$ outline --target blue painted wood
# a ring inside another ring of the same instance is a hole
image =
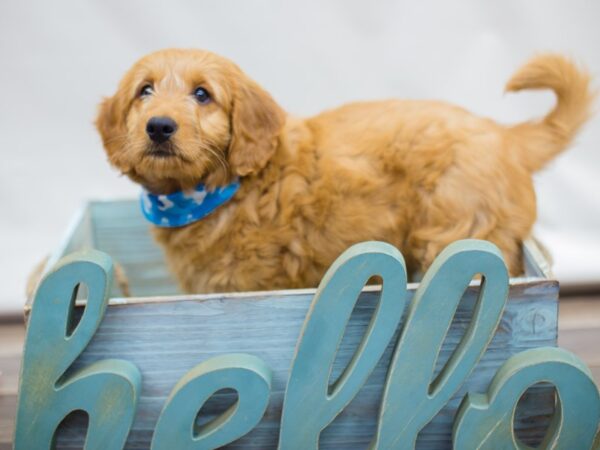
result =
[[[254,428],[260,421],[268,405],[272,372],[261,359],[248,354],[228,354],[212,358],[191,369],[177,384],[168,398],[155,428],[151,450],[210,450],[222,447],[240,438]],[[195,425],[196,416],[204,403],[218,391],[226,388],[235,389],[239,399],[223,413],[201,428]]]
[[[470,393],[466,396],[458,412],[453,431],[454,449],[459,450],[518,450],[533,449],[518,440],[514,432],[514,418],[517,402],[528,387],[540,382],[549,382],[555,386],[557,393],[557,409],[552,423],[545,438],[538,448],[564,450],[591,449],[600,419],[600,397],[591,373],[582,361],[575,355],[565,350],[557,348],[540,348],[522,352],[510,358],[499,370],[492,381],[486,394]]]
[[[144,381],[137,415],[126,446],[128,450],[148,449],[157,420],[173,386],[194,366],[217,355],[233,352],[251,353],[261,358],[273,371],[271,398],[265,415],[259,424],[246,435],[225,447],[229,449],[273,450],[277,447],[281,410],[295,346],[314,294],[304,291],[217,295],[165,299],[158,303],[151,299],[137,303],[110,306],[97,334],[76,363],[76,367],[83,367],[106,357],[129,359],[142,371]],[[466,390],[484,392],[496,371],[510,355],[534,346],[554,345],[556,337],[556,300],[545,282],[540,285],[515,287],[496,334],[476,368],[462,387],[419,436],[417,449],[437,450],[451,448],[451,430],[455,413]],[[378,410],[389,364],[397,338],[395,334],[375,369],[355,398],[321,434],[320,449],[366,449],[376,429]],[[337,379],[351,359],[378,305],[378,288],[368,287],[368,291],[361,293],[332,369],[331,379]],[[532,439],[536,438],[554,409],[548,390],[536,389],[529,397],[517,420],[517,427]],[[439,371],[469,324],[477,298],[478,286],[471,286],[463,298],[435,366]],[[82,446],[81,428],[75,425],[59,439],[59,449],[74,450]],[[210,403],[204,411],[209,419],[223,412],[216,403]]]
[[[501,318],[508,294],[508,273],[500,251],[492,243],[476,240],[462,240],[449,245],[436,259],[425,275],[409,308],[408,315],[391,362],[380,410],[378,429],[372,447],[379,449],[411,449],[415,447],[418,433],[443,408],[465,381],[485,351]],[[439,353],[460,301],[469,284],[477,273],[483,277],[482,287],[469,325],[457,346],[435,379],[433,378]]]
[[[320,433],[356,395],[383,354],[399,322],[406,303],[406,270],[402,255],[391,245],[379,242],[365,242],[351,247],[335,261],[322,280],[307,315],[300,337],[286,390],[281,423],[279,449],[317,449]],[[384,281],[379,304],[360,343],[356,352],[338,379],[330,387],[330,375],[337,351],[358,296],[366,283],[375,274]]]
[[[64,259],[45,277],[37,291],[29,319],[20,382],[14,450],[42,450],[51,448],[56,428],[68,413],[79,410],[87,413],[89,421],[84,450],[115,450],[123,448],[135,413],[141,385],[141,375],[135,366],[128,361],[107,359],[101,360],[73,372],[68,369],[94,335],[104,315],[112,276],[112,264],[109,257],[97,251],[75,253]],[[81,283],[85,284],[89,293],[85,310],[76,327],[72,320],[76,288]]]
[[[260,423],[246,435],[225,447],[235,449],[276,449],[284,393],[297,339],[315,291],[311,289],[273,292],[208,295],[179,295],[171,279],[160,252],[153,243],[135,202],[95,202],[88,211],[87,220],[80,223],[65,247],[71,250],[91,245],[108,252],[125,268],[134,295],[151,297],[113,298],[98,331],[70,370],[78,370],[109,357],[129,360],[141,369],[144,380],[137,414],[125,447],[129,450],[148,449],[157,420],[172,389],[187,372],[199,363],[228,352],[243,352],[259,356],[273,371],[271,400]],[[498,328],[487,350],[465,383],[422,431],[417,441],[418,450],[451,449],[451,430],[455,413],[466,391],[485,392],[495,372],[510,355],[529,348],[556,344],[557,283],[549,279],[529,253],[524,252],[531,279],[511,279],[510,297]],[[363,449],[367,447],[377,428],[377,413],[388,368],[399,335],[397,329],[380,360],[357,394],[320,435],[320,449]],[[329,381],[338,379],[353,357],[378,306],[378,287],[368,286],[360,295],[336,355]],[[537,387],[528,393],[515,418],[516,426],[528,442],[535,440],[545,426],[553,410],[553,399],[547,389]],[[435,373],[441,370],[469,326],[480,288],[475,284],[467,289],[459,305],[435,363]],[[58,437],[57,450],[82,448],[85,433],[81,421],[75,421]],[[217,403],[229,394],[218,394],[203,407],[203,416],[216,418],[222,412]],[[411,302],[417,285],[410,284],[406,301]],[[120,296],[116,289],[112,295]]]

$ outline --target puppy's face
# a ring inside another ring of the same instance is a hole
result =
[[[146,56],[136,63],[123,78],[115,95],[102,102],[96,123],[110,162],[122,172],[151,190],[160,193],[192,187],[202,181],[214,186],[228,182],[233,176],[243,176],[255,173],[264,167],[276,149],[277,140],[286,116],[269,95],[250,79],[233,63],[212,53],[198,50],[164,50]]]

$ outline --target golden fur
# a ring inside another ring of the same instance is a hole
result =
[[[97,125],[110,161],[120,171],[155,193],[167,193],[195,186],[202,181],[213,187],[227,183],[234,177],[241,176],[241,188],[234,198],[206,219],[181,228],[154,228],[155,237],[165,250],[168,262],[186,292],[206,292],[275,289],[315,286],[334,259],[351,244],[367,240],[384,240],[400,248],[412,273],[424,271],[440,251],[451,242],[468,237],[491,240],[502,250],[512,275],[521,273],[521,243],[529,234],[536,217],[536,202],[531,175],[567,147],[588,116],[591,100],[588,76],[563,56],[548,54],[531,59],[508,83],[507,90],[551,88],[557,94],[557,107],[544,119],[507,127],[442,102],[393,100],[353,103],[303,120],[286,114],[271,97],[229,60],[202,50],[163,50],[144,57],[125,75],[116,94],[101,104]],[[149,155],[145,124],[152,116],[170,116],[179,125],[170,145],[177,156],[166,159]],[[207,104],[197,103],[192,94],[197,85],[207,89],[213,99]],[[140,98],[140,88],[152,84],[152,95]]]

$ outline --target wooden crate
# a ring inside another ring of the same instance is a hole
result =
[[[213,356],[226,353],[248,353],[262,358],[273,371],[270,402],[262,421],[248,434],[227,447],[245,449],[276,449],[282,404],[295,347],[315,289],[199,295],[185,295],[180,292],[165,266],[162,253],[153,242],[147,226],[135,201],[90,202],[74,222],[64,243],[48,263],[48,268],[65,254],[85,248],[94,248],[108,253],[125,269],[133,296],[124,299],[115,286],[103,322],[89,345],[76,361],[74,369],[105,358],[118,358],[133,362],[142,372],[142,391],[135,420],[126,445],[126,449],[147,449],[160,411],[172,388],[189,369]],[[556,345],[558,285],[534,240],[524,246],[526,273],[524,277],[511,279],[508,302],[499,326],[487,350],[466,382],[445,407],[421,432],[416,446],[420,449],[451,449],[452,424],[459,404],[466,392],[485,392],[496,371],[510,356],[527,349]],[[380,401],[395,337],[360,392],[345,409],[321,434],[320,448],[353,449],[366,448],[374,435]],[[527,391],[517,411],[515,426],[524,442],[538,442],[545,432],[554,409],[554,398],[551,389],[537,386]],[[339,348],[332,375],[335,379],[348,363],[365,331],[376,305],[380,287],[367,285],[361,295]],[[473,282],[462,298],[437,360],[437,371],[446,362],[468,326],[477,297],[478,283]],[[58,435],[57,449],[81,448],[85,433],[81,418],[74,417]],[[202,408],[205,420],[224,410],[222,404],[230,402],[232,393],[224,393]],[[419,284],[410,283],[409,296],[413,295]]]

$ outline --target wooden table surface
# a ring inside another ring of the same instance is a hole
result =
[[[559,345],[577,354],[588,364],[594,375],[596,382],[600,386],[600,295],[594,295],[562,298],[560,303],[559,322]],[[0,450],[7,450],[12,449],[12,437],[17,396],[18,376],[25,329],[22,323],[14,322],[0,322]]]

